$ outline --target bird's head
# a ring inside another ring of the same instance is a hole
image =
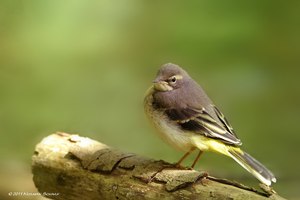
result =
[[[183,86],[185,82],[187,82],[190,78],[186,71],[185,71],[177,65],[170,63],[169,63],[162,65],[162,66],[159,70],[156,77],[153,82],[154,88],[156,90],[161,92],[165,92],[174,90],[179,88]]]

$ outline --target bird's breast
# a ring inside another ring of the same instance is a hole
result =
[[[153,94],[154,91],[148,91],[144,100],[144,106],[145,112],[147,116],[150,121],[154,126],[156,128],[159,135],[162,139],[174,147],[178,149],[186,152],[190,150],[193,146],[191,140],[192,134],[188,132],[185,132],[179,128],[178,124],[175,122],[170,120],[166,115],[163,108],[157,108],[157,106],[154,101]]]

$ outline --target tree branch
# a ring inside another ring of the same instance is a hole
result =
[[[244,200],[251,199],[265,200],[267,199],[279,200],[284,199],[276,194],[271,195],[228,180],[216,178],[209,176],[205,173],[193,170],[188,170],[176,169],[170,164],[163,161],[157,161],[129,153],[125,153],[93,140],[75,135],[71,135],[64,133],[57,133],[44,138],[36,147],[32,160],[32,169],[34,182],[40,193],[49,198],[54,199],[73,200],[84,199],[88,200],[93,199],[178,199],[212,199],[216,200],[221,199],[240,199]]]

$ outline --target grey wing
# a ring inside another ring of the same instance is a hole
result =
[[[217,139],[227,144],[238,146],[242,144],[239,138],[237,137],[232,128],[222,113],[213,105],[211,105],[218,119],[216,119],[209,114],[205,109],[197,109],[188,107],[179,109],[174,109],[172,108],[164,110],[169,119],[175,121],[179,125],[181,129],[194,132],[200,134],[204,135],[211,138]]]
[[[221,111],[214,105],[212,105],[213,108],[218,118],[230,134],[234,135],[237,139],[238,138],[232,127]]]

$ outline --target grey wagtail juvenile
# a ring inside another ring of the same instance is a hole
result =
[[[259,162],[244,151],[240,149],[241,141],[235,133],[232,127],[222,113],[213,103],[198,83],[191,78],[185,70],[174,64],[169,63],[163,65],[159,70],[152,86],[147,91],[144,101],[144,108],[147,116],[156,128],[164,140],[176,148],[185,152],[185,155],[177,162],[177,166],[192,152],[197,149],[199,152],[191,167],[193,168],[201,155],[203,151],[211,151],[223,154],[232,158],[261,182],[269,186],[272,182],[276,182],[276,179],[272,172]]]

